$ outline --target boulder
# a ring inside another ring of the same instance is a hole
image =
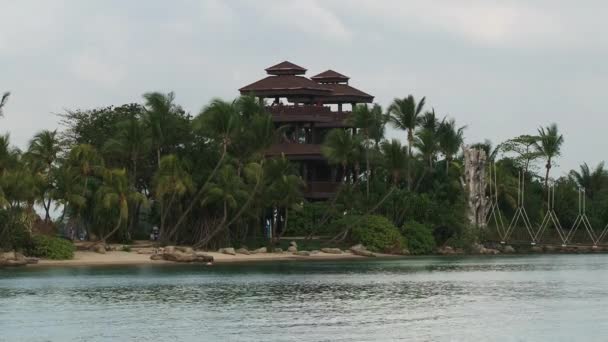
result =
[[[0,253],[0,267],[7,266],[24,266],[28,264],[28,260],[22,254],[14,252],[8,252],[4,253]]]
[[[221,253],[229,255],[236,255],[236,252],[234,248],[230,247],[226,248],[220,248],[219,251]]]
[[[477,243],[475,243],[471,245],[471,253],[474,254],[483,254],[483,250],[486,248],[482,245]]]
[[[454,249],[450,246],[443,246],[437,249],[437,253],[441,255],[452,255],[456,254]]]
[[[376,255],[372,252],[365,249],[351,249],[351,252],[356,255],[360,256],[369,257],[376,257]]]
[[[193,254],[187,254],[182,252],[176,251],[172,252],[174,253],[164,253],[163,256],[164,259],[169,261],[180,262],[192,262],[196,261],[196,256]]]
[[[311,251],[310,252],[311,255],[322,253],[321,252],[320,250],[313,250]]]
[[[34,257],[30,257],[26,258],[27,265],[28,264],[37,264],[39,261],[39,259]]]
[[[164,260],[164,255],[160,254],[154,254],[150,256],[150,259],[153,260],[157,261],[158,260]]]
[[[309,251],[297,251],[295,254],[299,256],[311,256],[311,252]]]
[[[192,247],[184,246],[177,246],[176,245],[175,250],[183,253],[190,254],[194,253],[194,252]]]
[[[240,248],[236,250],[236,253],[240,254],[249,255],[252,253],[246,248]]]
[[[138,249],[132,249],[138,254],[154,254],[154,248],[140,248]]]
[[[214,257],[203,252],[195,252],[194,255],[196,259],[197,262],[212,262],[214,261]]]
[[[401,255],[409,255],[411,254],[409,250],[410,249],[404,248],[403,248],[401,252]]]
[[[15,253],[14,251],[10,251],[8,252],[0,253],[0,260],[11,260],[15,259]]]
[[[280,248],[276,247],[278,248],[273,248],[273,253],[283,253],[283,252],[282,248]]]
[[[170,254],[176,251],[175,246],[165,246],[163,249],[163,253],[167,253]]]
[[[267,253],[267,249],[266,247],[262,247],[257,249],[256,249],[250,252],[253,254],[262,253]]]
[[[511,254],[516,252],[514,248],[512,246],[508,245],[507,245],[503,247],[502,252],[507,254]]]
[[[298,251],[296,246],[289,246],[287,250],[287,252],[293,253],[297,253],[297,251]]]
[[[296,242],[295,241],[291,241],[290,244],[290,246],[292,246],[296,248],[296,250],[298,246]]]
[[[343,253],[341,249],[337,248],[323,248],[322,247],[321,252],[329,254],[341,254]]]
[[[91,252],[92,251],[101,254],[105,254],[106,252],[106,248],[104,245],[100,244],[96,244],[90,247]]]
[[[490,248],[483,248],[482,253],[482,254],[487,255],[495,255],[500,254],[500,251],[496,249]]]

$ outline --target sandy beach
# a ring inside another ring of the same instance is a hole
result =
[[[76,251],[73,259],[69,260],[52,260],[42,259],[36,264],[29,266],[101,266],[124,265],[150,265],[173,264],[179,264],[179,263],[161,260],[150,260],[150,254],[139,254],[136,252],[114,251],[110,251],[105,254],[101,254],[89,251]],[[355,255],[349,252],[345,252],[342,254],[319,253],[308,256],[298,256],[291,253],[262,253],[246,255],[244,254],[230,255],[217,252],[204,252],[214,257],[214,263],[252,262],[267,261],[306,260],[334,260],[367,259],[364,257]],[[377,255],[381,257],[388,257],[391,255]]]

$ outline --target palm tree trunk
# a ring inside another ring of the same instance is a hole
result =
[[[412,147],[413,141],[414,139],[412,129],[408,130],[408,137],[407,135],[408,141],[408,158],[407,179],[407,187],[408,191],[410,191],[412,186],[412,179],[411,175],[412,163]]]
[[[285,218],[283,228],[278,238],[279,241],[283,236],[287,230],[288,218],[288,207],[285,207]]]
[[[195,205],[203,194],[205,188],[209,182],[215,175],[219,168],[222,164],[226,154],[228,146],[224,145],[223,151],[221,156],[218,162],[199,190],[195,195],[184,212],[179,218],[175,225],[172,229],[172,231],[176,231],[179,228]]]
[[[549,173],[552,166],[551,163],[551,159],[550,156],[547,160],[546,169],[546,173],[544,182],[545,188],[546,189],[548,189],[548,183]]]
[[[228,223],[224,221],[219,224],[218,227],[203,240],[193,246],[198,248],[207,244],[214,236],[225,228],[231,226],[245,211],[249,207],[259,188],[259,186],[262,182],[262,177],[259,177],[253,190],[251,195],[249,197],[246,202],[233,217]]]

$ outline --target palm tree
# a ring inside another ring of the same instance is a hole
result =
[[[104,153],[121,156],[128,160],[130,164],[129,171],[130,179],[130,183],[133,188],[137,188],[137,183],[138,163],[149,150],[151,144],[151,140],[149,136],[148,128],[145,123],[134,114],[130,114],[127,119],[122,121],[117,124],[115,136],[107,140],[103,147]]]
[[[322,146],[321,151],[330,164],[335,165],[341,165],[343,172],[343,177],[342,181],[344,183],[349,165],[354,165],[355,169],[359,168],[358,167],[360,139],[343,129],[333,129],[328,133]],[[356,182],[358,178],[356,174],[354,176],[354,181]]]
[[[0,117],[4,116],[3,115],[3,113],[2,109],[5,105],[10,95],[10,92],[4,92],[0,100]]]
[[[122,169],[114,169],[103,171],[103,184],[98,190],[97,194],[103,209],[108,210],[118,209],[118,215],[116,224],[110,232],[102,236],[101,240],[95,244],[101,243],[105,245],[107,239],[119,230],[123,223],[126,222],[129,216],[129,203],[134,202],[144,202],[145,198],[142,194],[131,190],[127,175],[126,170]]]
[[[477,143],[470,145],[471,148],[483,150],[485,152],[488,162],[492,162],[496,161],[496,157],[497,157],[502,148],[502,144],[500,144],[494,147],[493,146],[491,141],[486,139],[484,142]]]
[[[534,146],[538,153],[542,154],[545,157],[546,161],[545,167],[546,171],[544,183],[546,190],[548,187],[549,172],[553,165],[552,163],[554,159],[560,155],[561,151],[561,147],[564,141],[563,135],[559,134],[557,125],[554,123],[546,127],[541,127],[537,130],[539,134],[538,141],[535,142]]]
[[[381,146],[383,155],[384,165],[387,170],[391,175],[391,180],[393,185],[397,185],[403,172],[407,167],[408,157],[408,153],[407,148],[401,145],[400,141],[396,139],[393,139],[389,142],[384,142]]]
[[[62,223],[70,207],[78,211],[82,209],[86,203],[86,199],[83,195],[82,184],[78,181],[79,175],[74,169],[66,166],[53,169],[53,178],[55,182],[55,186],[51,190],[49,195],[55,202],[55,206],[57,210],[61,206],[63,207],[61,216],[58,222]]]
[[[219,99],[213,99],[211,103],[202,110],[195,120],[194,125],[197,130],[217,143],[220,147],[221,152],[220,157],[214,168],[203,183],[199,185],[197,190],[194,196],[189,203],[186,209],[178,219],[171,231],[177,230],[185,220],[191,211],[205,193],[210,182],[223,164],[229,148],[232,144],[241,126],[241,122],[236,101],[230,102],[223,101]],[[161,218],[163,214],[161,201]]]
[[[39,166],[40,172],[45,184],[41,194],[41,202],[45,211],[45,222],[50,222],[50,210],[52,197],[49,195],[53,188],[53,169],[59,153],[61,149],[56,129],[55,131],[44,130],[35,135],[35,136],[30,142],[28,151],[28,155],[33,162]]]
[[[350,125],[358,129],[362,133],[365,151],[366,169],[367,180],[366,185],[366,197],[369,198],[370,180],[370,174],[369,145],[372,130],[376,127],[378,118],[378,113],[382,113],[381,107],[376,105],[371,109],[365,104],[355,106],[351,116],[348,120]]]
[[[466,126],[456,128],[456,124],[454,119],[449,120],[443,119],[438,128],[439,144],[439,149],[445,157],[446,161],[446,175],[449,170],[449,166],[454,156],[458,151],[463,143],[463,132]]]
[[[593,199],[595,195],[601,190],[606,182],[608,176],[608,172],[604,168],[604,162],[602,162],[597,165],[595,169],[591,170],[587,163],[580,165],[580,172],[575,170],[571,170],[569,176],[579,187],[584,189],[586,194],[588,195],[590,199]]]
[[[146,121],[151,131],[153,143],[156,151],[157,161],[158,168],[160,166],[162,150],[167,134],[172,128],[172,117],[176,110],[176,106],[174,103],[175,94],[171,92],[164,94],[157,92],[153,92],[144,94],[146,114]]]
[[[419,116],[423,109],[425,102],[425,96],[417,103],[413,96],[409,95],[408,97],[402,99],[396,98],[389,107],[388,111],[390,115],[390,120],[395,128],[403,130],[407,132],[408,150],[408,155],[412,156],[412,149],[414,142],[414,133],[420,122],[420,118]],[[407,179],[408,177],[408,189],[411,190],[412,180],[412,170],[411,157],[408,161]]]
[[[180,198],[185,194],[192,191],[193,187],[193,183],[191,175],[185,169],[183,164],[176,155],[171,154],[162,157],[161,162],[161,167],[155,175],[153,181],[155,185],[155,192],[158,201],[165,201],[165,197],[168,197],[168,201],[163,206],[164,210],[160,219],[160,233],[161,239],[167,241],[175,233],[175,229],[165,235],[166,222],[167,216],[176,200]]]

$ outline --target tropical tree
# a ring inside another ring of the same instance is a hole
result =
[[[40,201],[45,211],[45,222],[50,222],[50,216],[51,202],[52,198],[51,193],[54,187],[54,165],[61,150],[60,144],[56,130],[52,131],[44,130],[35,135],[30,142],[27,155],[33,164],[33,169],[38,171],[44,184],[41,190],[41,197]]]
[[[3,111],[2,110],[6,103],[10,95],[10,92],[4,92],[0,100],[0,117],[4,116],[3,115]]]
[[[115,135],[107,140],[103,147],[103,152],[112,156],[120,156],[126,160],[128,160],[130,181],[131,186],[135,188],[137,186],[138,168],[139,163],[150,149],[152,142],[149,133],[149,126],[134,113],[129,113],[127,118],[117,123]]]
[[[456,126],[455,120],[453,119],[448,120],[444,118],[439,125],[438,130],[439,140],[439,149],[444,156],[446,160],[446,174],[449,170],[449,166],[452,161],[455,154],[457,154],[463,143],[463,132],[466,127],[465,126],[458,128]]]
[[[181,160],[175,155],[171,154],[162,157],[161,162],[161,166],[154,178],[156,200],[163,202],[162,208],[166,209],[162,212],[160,219],[160,238],[166,241],[172,237],[176,230],[173,230],[166,235],[166,221],[169,213],[173,207],[173,205],[185,195],[193,190],[193,181],[191,176],[187,171]]]
[[[101,240],[93,245],[100,243],[105,244],[108,239],[119,230],[122,225],[128,220],[129,214],[129,202],[145,202],[145,197],[140,193],[132,190],[129,183],[126,170],[122,169],[113,169],[111,170],[104,170],[103,175],[103,181],[102,186],[98,189],[97,194],[101,208],[106,211],[117,212],[116,224],[112,230],[106,234],[101,236]]]
[[[346,180],[349,165],[353,165],[355,169],[355,173],[353,176],[353,182],[358,182],[358,173],[361,141],[359,137],[350,133],[343,129],[332,129],[327,135],[321,149],[322,153],[331,165],[341,165],[343,173],[342,183]]]
[[[377,120],[381,120],[382,109],[378,104],[371,108],[364,104],[355,106],[352,115],[349,119],[349,123],[354,127],[358,129],[362,135],[365,153],[366,171],[367,180],[366,185],[366,197],[369,198],[370,184],[371,173],[369,153],[370,147],[370,143],[372,138],[371,133],[379,134],[377,131],[380,124]]]
[[[561,150],[564,140],[563,136],[558,131],[558,126],[554,123],[546,127],[540,127],[538,130],[538,139],[534,145],[536,151],[545,157],[546,162],[545,166],[546,170],[544,181],[544,185],[547,190],[548,186],[548,182],[550,170],[552,168],[554,159],[561,154]]]
[[[408,155],[412,156],[412,148],[414,144],[414,133],[420,122],[420,113],[422,112],[425,102],[425,96],[417,103],[415,99],[411,94],[407,97],[402,99],[396,98],[389,107],[388,110],[391,122],[395,128],[406,131],[408,144]],[[412,183],[412,161],[411,157],[408,161],[407,179],[408,177],[408,189],[411,189]]]
[[[173,121],[172,119],[177,109],[174,103],[175,95],[173,92],[167,94],[163,94],[158,92],[154,92],[144,94],[146,115],[146,122],[152,134],[152,140],[156,153],[158,167],[160,167],[162,151],[165,144],[168,133],[173,129],[172,125]]]
[[[580,171],[571,170],[569,175],[572,180],[579,186],[577,187],[584,189],[587,196],[592,200],[598,192],[599,193],[604,187],[606,183],[608,175],[608,171],[604,169],[604,162],[600,162],[593,170],[589,167],[587,163],[580,165]]]

